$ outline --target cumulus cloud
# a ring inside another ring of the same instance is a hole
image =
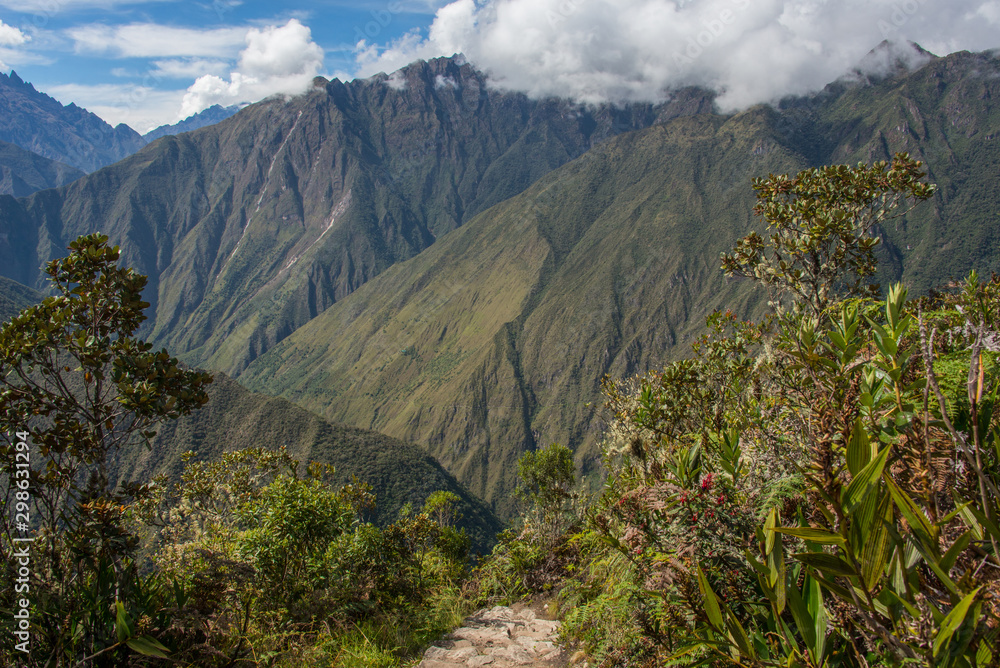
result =
[[[21,59],[21,52],[15,47],[20,47],[30,40],[30,37],[17,28],[6,24],[0,19],[0,69],[4,70],[9,69],[8,62],[13,62]]]
[[[23,45],[30,38],[20,30],[12,26],[6,24],[0,19],[0,47],[13,47]]]
[[[496,0],[482,5],[470,0],[457,0],[439,9],[426,37],[414,31],[381,48],[361,40],[355,48],[359,77],[398,69],[416,59],[464,53],[473,64],[488,72],[496,85],[540,97],[554,95],[593,103],[609,101],[659,101],[672,89],[689,85],[707,86],[720,92],[719,105],[729,110],[815,90],[855,68],[879,42],[912,40],[940,56],[960,49],[983,50],[999,46],[1000,0]]]
[[[182,118],[198,112],[214,104],[230,105],[256,101],[275,94],[299,94],[306,90],[323,65],[324,51],[312,40],[310,29],[294,18],[282,26],[272,26],[262,29],[251,29],[245,33],[245,48],[241,51],[236,69],[230,73],[228,80],[212,74],[200,76],[184,95],[181,111]]]

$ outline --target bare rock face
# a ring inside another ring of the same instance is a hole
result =
[[[516,611],[510,607],[498,606],[488,609],[480,610],[465,620],[465,625],[453,631],[437,644],[426,651],[418,668],[450,668],[487,666],[491,668],[507,668],[517,666],[527,666],[553,668],[566,665],[565,653],[556,642],[560,622],[537,618],[531,609]]]

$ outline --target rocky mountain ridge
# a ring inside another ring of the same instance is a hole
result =
[[[61,162],[88,173],[127,157],[146,144],[142,136],[123,123],[113,128],[98,116],[74,104],[63,105],[52,97],[38,91],[13,71],[8,75],[0,73],[0,140],[16,145],[50,160]]]

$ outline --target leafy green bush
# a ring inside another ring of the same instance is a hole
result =
[[[135,517],[157,531],[157,547],[152,554],[156,568],[184,592],[185,602],[177,612],[180,620],[163,642],[176,650],[176,657],[202,665],[225,664],[270,652],[276,659],[302,661],[327,661],[331,652],[338,656],[368,656],[376,666],[385,658],[416,650],[430,627],[441,633],[433,606],[447,606],[446,598],[437,595],[464,574],[470,542],[463,532],[434,522],[427,512],[415,513],[407,506],[395,523],[380,528],[363,519],[375,502],[368,485],[331,485],[335,473],[330,467],[310,466],[305,476],[300,475],[298,463],[284,451],[249,449],[227,453],[214,462],[195,462],[190,452],[180,481],[172,485],[159,478],[145,503],[135,505]],[[426,508],[444,515],[453,500],[440,494],[431,498]]]
[[[154,638],[170,622],[162,606],[163,582],[143,580],[137,564],[139,542],[126,523],[124,506],[143,495],[143,488],[110,479],[111,461],[121,453],[149,443],[154,425],[189,413],[206,403],[209,374],[183,369],[175,358],[134,337],[148,305],[140,299],[147,278],[127,268],[118,267],[119,249],[108,245],[106,236],[94,234],[73,241],[68,256],[51,262],[47,267],[54,294],[9,320],[0,330],[0,455],[8,462],[22,461],[23,468],[0,471],[0,492],[4,512],[0,514],[0,606],[11,621],[16,598],[31,602],[31,652],[27,655],[15,651],[12,633],[4,632],[0,641],[0,663],[71,665],[84,661],[96,666],[127,665],[130,655],[162,656],[164,650]],[[15,556],[27,543],[14,543],[26,536],[33,533],[26,586],[15,596]]]

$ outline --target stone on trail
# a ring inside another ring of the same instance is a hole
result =
[[[517,611],[505,606],[496,606],[488,609],[479,610],[464,621],[465,625],[447,634],[437,646],[428,649],[417,668],[438,668],[469,667],[512,668],[516,666],[535,666],[539,668],[553,668],[564,664],[562,650],[555,642],[560,624],[556,621],[539,619],[531,609],[527,608]]]

